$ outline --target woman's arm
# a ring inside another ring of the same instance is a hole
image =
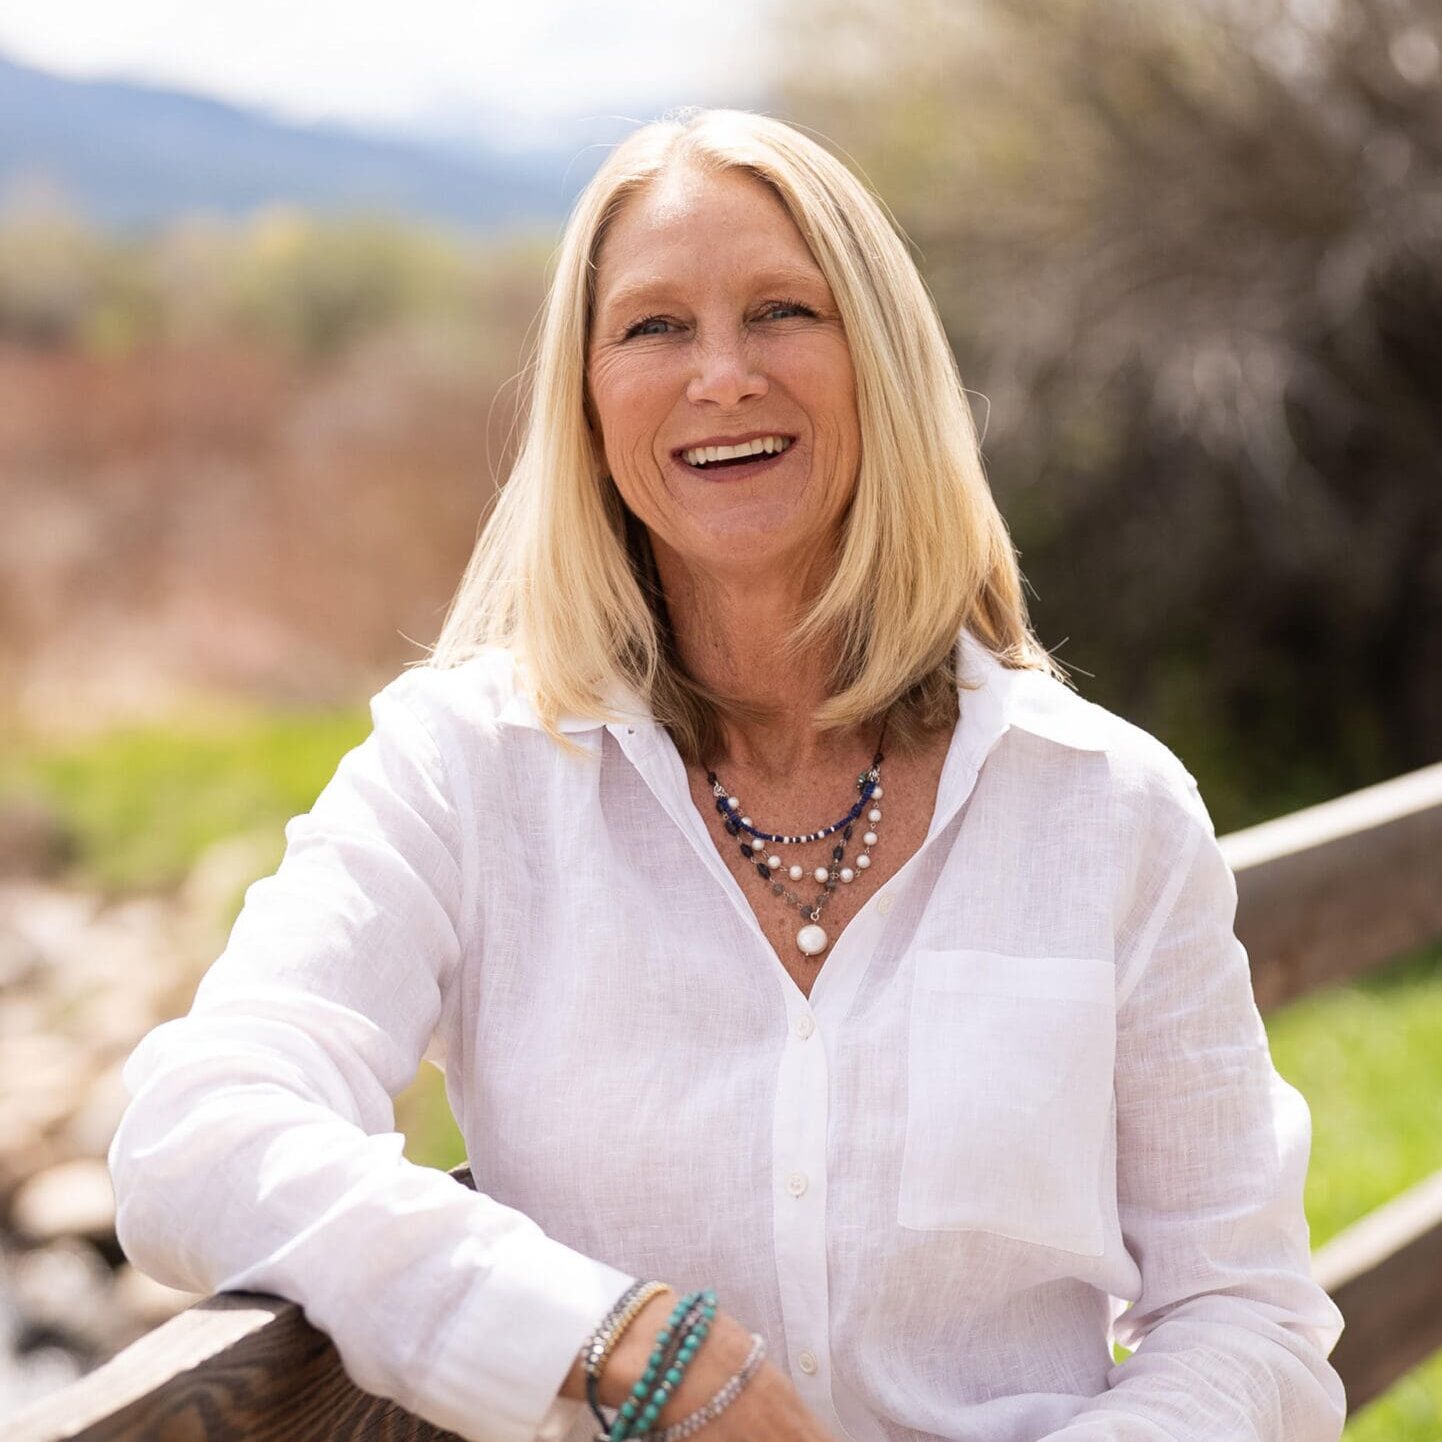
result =
[[[549,1238],[526,1216],[403,1157],[391,1100],[408,1084],[454,993],[466,913],[464,847],[442,756],[411,695],[417,673],[407,671],[372,699],[373,733],[345,757],[311,811],[286,825],[286,854],[276,874],[252,884],[225,949],[201,981],[190,1013],[148,1033],[123,1072],[132,1098],[109,1151],[121,1246],[138,1267],[165,1283],[193,1291],[258,1290],[291,1298],[332,1338],[348,1374],[362,1389],[394,1399],[429,1422],[483,1442],[524,1442],[562,1432],[583,1406],[556,1394],[585,1338],[632,1278]]]
[[[834,1442],[802,1400],[790,1378],[767,1359],[733,1402],[695,1434],[705,1442]],[[658,1426],[674,1425],[705,1405],[741,1368],[752,1342],[744,1325],[720,1309],[710,1333],[660,1414]],[[627,1399],[632,1385],[645,1370],[657,1331],[665,1324],[677,1298],[673,1290],[649,1300],[622,1334],[604,1368],[597,1388],[603,1408],[615,1408]],[[561,1397],[585,1399],[585,1374],[578,1358],[561,1389]]]
[[[1344,1327],[1341,1313],[1312,1277],[1303,1188],[1310,1148],[1310,1115],[1303,1097],[1276,1073],[1252,990],[1247,953],[1233,933],[1237,888],[1191,778],[1167,828],[1182,839],[1157,853],[1177,857],[1167,873],[1143,878],[1142,935],[1156,940],[1122,977],[1115,1079],[1120,1222],[1127,1246],[1141,1271],[1142,1295],[1116,1322],[1116,1338],[1136,1353],[1109,1373],[1109,1389],[1042,1442],[1336,1442],[1344,1428],[1345,1398],[1341,1380],[1326,1359]]]

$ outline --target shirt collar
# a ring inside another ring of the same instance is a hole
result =
[[[1109,713],[1079,696],[1058,680],[1035,669],[1014,669],[1006,666],[965,627],[958,637],[963,680],[978,687],[961,691],[961,716],[967,751],[978,745],[985,749],[1012,725],[1067,747],[1084,751],[1103,751],[1108,744],[1104,723]],[[618,684],[607,693],[604,701],[620,719],[615,721],[569,715],[558,717],[558,729],[565,735],[607,728],[657,726],[647,703],[634,692]],[[496,718],[501,723],[542,730],[539,717],[519,680],[513,658],[508,677],[509,696]]]
[[[978,690],[961,692],[963,727],[969,706],[978,731],[997,735],[1013,726],[1073,749],[1084,751],[1105,751],[1110,743],[1107,724],[1111,713],[1088,701],[1053,676],[1033,668],[1016,669],[1006,666],[969,630],[964,628],[959,635],[962,680],[981,683]]]

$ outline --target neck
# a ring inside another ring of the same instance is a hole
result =
[[[858,731],[816,733],[811,716],[827,698],[834,653],[820,651],[789,659],[782,650],[785,636],[810,597],[804,579],[775,573],[747,576],[743,583],[682,568],[670,556],[656,555],[678,653],[689,674],[718,693],[761,709],[760,719],[725,723],[724,753],[706,759],[710,765],[763,780],[792,777],[806,768],[829,766],[857,769],[870,762],[878,737]]]

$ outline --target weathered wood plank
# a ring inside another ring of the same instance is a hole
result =
[[[1412,1368],[1442,1348],[1442,1172],[1438,1172],[1363,1218],[1317,1250],[1313,1259],[1314,1275],[1341,1309],[1347,1325],[1330,1359],[1345,1382],[1351,1411],[1374,1399]]]
[[[1442,936],[1442,767],[1441,763],[1221,838],[1222,850],[1236,875],[1239,897],[1236,930],[1249,952],[1257,1004],[1264,1011],[1333,982],[1355,977]]]
[[[227,1292],[199,1301],[75,1383],[33,1404],[6,1423],[6,1442],[317,1442],[457,1442],[455,1434],[432,1427],[391,1402],[361,1391],[349,1379],[329,1338],[309,1325],[298,1305],[266,1295]],[[468,1166],[450,1172],[463,1185],[474,1186]]]
[[[206,1298],[142,1338],[117,1357],[53,1396],[41,1400],[6,1424],[9,1442],[224,1442],[454,1442],[455,1434],[434,1429],[392,1403],[361,1391],[351,1384],[328,1337],[309,1326],[297,1305],[264,1295],[233,1293]]]

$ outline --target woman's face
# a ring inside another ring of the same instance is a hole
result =
[[[647,528],[664,575],[671,560],[725,582],[744,575],[805,581],[811,567],[826,560],[855,486],[861,450],[854,374],[847,340],[830,289],[798,230],[771,189],[738,171],[712,175],[680,167],[665,173],[629,200],[614,221],[598,254],[595,310],[587,358],[588,390],[609,471],[627,505]],[[776,448],[727,464],[706,463],[697,449],[757,442]]]

